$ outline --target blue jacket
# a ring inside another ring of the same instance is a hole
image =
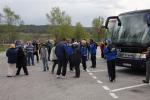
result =
[[[59,61],[60,60],[66,60],[67,59],[67,55],[66,48],[67,48],[66,44],[65,44],[62,42],[61,42],[57,44],[55,50],[56,55]]]
[[[7,50],[6,55],[8,58],[8,63],[13,64],[15,64],[17,61],[17,52],[16,48],[11,48]]]
[[[96,51],[97,47],[95,43],[91,43],[93,44],[90,44],[90,51],[91,55],[96,55]]]
[[[86,46],[81,46],[80,48],[81,56],[87,56],[88,50]]]
[[[104,50],[104,54],[108,62],[109,61],[116,59],[117,53],[117,51],[115,50],[111,52],[110,51],[107,46],[106,48],[105,46]]]
[[[67,52],[68,57],[69,56],[73,55],[73,50],[72,46],[67,46],[66,48]]]

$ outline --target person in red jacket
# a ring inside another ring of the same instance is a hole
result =
[[[104,42],[101,42],[100,45],[101,54],[101,58],[104,58],[104,51],[103,53],[105,46]]]

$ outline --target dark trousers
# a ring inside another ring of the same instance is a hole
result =
[[[96,55],[91,55],[92,68],[96,68]]]
[[[53,62],[52,71],[50,72],[54,73],[54,70],[57,63],[58,65],[58,61],[57,60],[53,60]]]
[[[51,49],[48,49],[48,61],[50,61],[50,59]]]
[[[67,61],[65,60],[58,60],[58,64],[57,75],[63,74],[61,75],[64,76],[66,75],[67,64]]]
[[[22,66],[22,67],[19,66],[17,70],[16,76],[17,75],[19,75],[22,68],[23,68],[24,73],[27,75],[28,75],[28,71],[26,66]]]
[[[75,66],[75,77],[78,77],[79,79],[80,75],[80,64],[75,64],[74,68]]]
[[[37,62],[39,62],[39,56],[38,52],[34,52],[35,57],[36,55]]]
[[[146,81],[150,82],[149,81],[150,77],[150,61],[146,61]]]
[[[86,70],[87,66],[86,64],[87,58],[86,56],[82,56],[82,61],[83,69]]]
[[[69,63],[70,71],[73,71],[73,65],[72,56],[71,54],[68,58]]]
[[[112,61],[107,61],[108,73],[110,81],[111,80],[115,80],[116,76],[115,67],[115,60],[110,60]]]

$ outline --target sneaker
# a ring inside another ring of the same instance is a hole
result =
[[[57,77],[58,80],[60,77],[60,75],[55,76]]]
[[[149,83],[149,81],[145,80],[143,80],[143,83]]]

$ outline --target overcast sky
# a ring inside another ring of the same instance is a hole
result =
[[[150,0],[0,0],[0,12],[2,12],[2,9],[6,6],[8,6],[18,14],[19,14],[26,24],[32,24],[41,25],[48,24],[48,22],[45,15],[46,13],[50,12],[51,8],[54,7],[59,7],[72,17],[72,23],[74,26],[76,22],[80,22],[85,26],[91,26],[91,21],[92,23],[93,18],[100,16],[104,17],[105,18],[109,16],[116,15],[117,15],[120,13],[128,11],[144,9],[149,9],[150,7]]]

